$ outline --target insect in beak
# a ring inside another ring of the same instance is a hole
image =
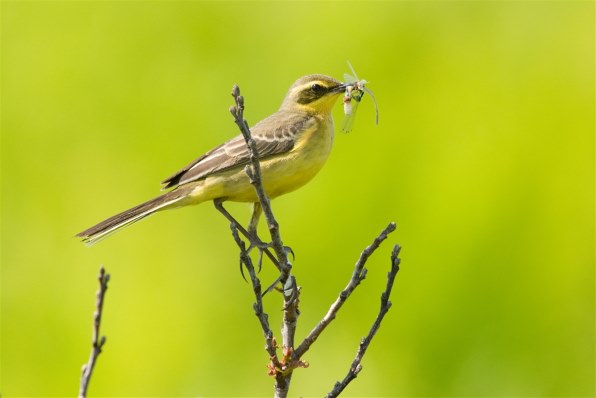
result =
[[[343,121],[341,130],[346,133],[352,130],[357,109],[360,102],[365,92],[369,94],[373,100],[375,106],[376,116],[375,124],[378,124],[378,108],[375,97],[370,89],[366,87],[367,81],[365,80],[360,80],[357,76],[350,62],[348,60],[348,65],[354,76],[347,74],[344,75],[345,82],[345,92],[343,100],[344,111],[345,117]],[[355,104],[352,104],[352,100],[354,100]]]

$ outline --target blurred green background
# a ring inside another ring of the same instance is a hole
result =
[[[594,2],[221,2],[2,2],[2,7],[2,176],[1,392],[3,396],[71,396],[77,393],[81,365],[88,359],[97,270],[102,263],[112,275],[102,332],[109,338],[91,383],[92,396],[268,396],[273,391],[260,329],[252,310],[252,293],[238,272],[238,255],[226,221],[208,204],[160,214],[88,249],[72,235],[104,218],[158,194],[159,181],[215,145],[239,133],[228,112],[231,85],[238,82],[247,100],[246,118],[253,123],[276,110],[291,83],[303,74],[322,73],[342,78],[348,58],[376,94],[381,122],[375,127],[373,103],[365,97],[352,134],[337,134],[331,159],[317,178],[303,189],[273,202],[284,240],[296,251],[295,276],[303,287],[298,339],[314,326],[348,280],[359,253],[393,219],[399,228],[369,261],[369,275],[333,324],[306,355],[310,368],[297,370],[292,381],[293,396],[321,396],[345,375],[359,342],[376,315],[393,242],[402,245],[402,269],[396,281],[392,308],[364,360],[362,374],[346,389],[346,396],[595,396],[594,76]],[[273,293],[264,300],[278,336],[282,301]],[[229,210],[248,221],[249,206],[231,203]],[[267,263],[261,279],[274,280],[273,268]],[[334,116],[341,121],[342,111],[338,104]]]

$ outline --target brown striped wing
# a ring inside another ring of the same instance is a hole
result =
[[[215,173],[246,165],[250,161],[245,139],[240,135],[216,147],[195,160],[162,182],[165,189],[185,184],[202,179]],[[255,125],[251,130],[252,137],[255,141],[260,160],[265,158],[290,151],[293,147],[298,134],[316,121],[312,116],[301,114],[293,114],[278,112]]]

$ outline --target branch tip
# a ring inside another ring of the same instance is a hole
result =
[[[367,335],[361,339],[355,358],[347,374],[342,381],[335,384],[331,392],[326,395],[326,397],[337,397],[346,387],[359,373],[362,369],[361,362],[372,340],[379,328],[384,317],[393,304],[389,300],[396,275],[399,270],[399,266],[400,260],[398,256],[401,249],[400,245],[394,244],[391,254],[391,266],[390,270],[387,274],[387,284],[385,289],[381,294],[381,305],[378,314]],[[372,244],[364,250],[357,264],[357,269],[359,263],[362,262],[362,267],[368,258],[372,253],[389,234],[395,230],[396,226],[392,221],[375,240]]]
[[[96,307],[93,316],[93,324],[92,347],[89,359],[87,363],[83,365],[79,391],[79,397],[81,398],[86,396],[90,380],[97,360],[102,351],[102,348],[106,342],[106,336],[100,336],[100,330],[103,307],[105,296],[110,278],[110,274],[106,273],[105,269],[102,264],[100,268],[98,277],[99,287],[96,293]]]

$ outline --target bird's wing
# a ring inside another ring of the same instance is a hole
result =
[[[163,189],[174,187],[202,179],[215,173],[246,165],[250,162],[247,146],[244,137],[240,135],[216,147],[195,160],[185,167],[163,181]],[[295,141],[299,133],[316,121],[312,116],[301,114],[283,114],[277,113],[263,120],[251,128],[251,133],[256,145],[260,160],[278,154],[288,152],[294,147]]]

